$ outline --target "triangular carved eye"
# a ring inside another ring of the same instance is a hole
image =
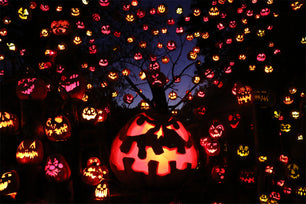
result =
[[[19,150],[23,150],[24,148],[24,142],[22,140],[22,142],[19,146]]]
[[[36,142],[34,141],[29,147],[29,149],[36,149]]]

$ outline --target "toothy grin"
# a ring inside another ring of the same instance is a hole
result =
[[[7,180],[6,182],[0,183],[0,191],[1,191],[5,190],[8,186],[9,182]]]

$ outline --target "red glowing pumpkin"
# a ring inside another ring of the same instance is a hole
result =
[[[60,91],[61,97],[65,100],[69,98],[73,99],[77,99],[81,100],[83,97],[85,93],[86,83],[84,78],[80,75],[76,73],[74,73],[70,74],[62,75],[60,85]]]
[[[164,185],[183,182],[185,175],[197,166],[198,154],[190,134],[184,127],[181,122],[170,116],[166,116],[157,114],[150,116],[144,113],[140,113],[131,119],[120,131],[114,140],[112,145],[110,157],[110,167],[118,179],[125,184],[136,186],[143,186],[145,185],[155,187],[160,185]]]
[[[46,178],[50,181],[57,182],[63,182],[69,180],[69,179],[71,175],[71,170],[69,165],[64,157],[60,154],[55,154],[47,157],[45,167],[44,169]]]
[[[39,164],[41,163],[43,159],[43,155],[44,151],[43,149],[43,145],[41,141],[36,139],[24,139],[19,145],[16,151],[16,161],[21,164]]]
[[[16,91],[17,97],[21,100],[42,100],[46,98],[47,94],[47,84],[42,80],[35,77],[26,77],[19,80],[16,87]]]

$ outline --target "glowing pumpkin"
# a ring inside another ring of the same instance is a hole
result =
[[[57,116],[48,118],[45,125],[45,133],[47,137],[50,141],[64,141],[70,138],[71,134],[71,125],[67,117],[60,115]]]
[[[41,141],[36,139],[24,139],[19,145],[16,151],[16,159],[18,163],[23,164],[39,164],[42,162],[43,158],[43,146]]]
[[[16,91],[17,97],[21,100],[43,100],[46,98],[47,94],[47,85],[43,80],[33,77],[28,77],[18,80],[18,82],[16,87]]]
[[[9,195],[13,197],[16,195],[19,188],[20,182],[19,178],[19,174],[15,170],[11,170],[9,171],[4,172],[1,174],[0,183],[0,195]]]
[[[191,137],[190,133],[186,130],[182,124],[171,116],[167,116],[155,114],[153,118],[144,113],[140,113],[131,119],[120,131],[114,140],[112,145],[110,157],[110,167],[118,179],[123,183],[137,186],[141,186],[145,185],[150,186],[166,185],[172,183],[178,183],[183,182],[185,175],[197,166],[198,155]]]
[[[70,74],[62,75],[60,83],[60,87],[59,89],[61,97],[65,100],[69,98],[73,99],[77,99],[81,100],[83,97],[85,93],[86,85],[85,79],[80,75],[76,73],[72,73]]]
[[[67,162],[64,157],[60,154],[55,154],[47,157],[46,162],[44,169],[46,178],[50,181],[53,182],[62,182],[66,181],[70,178],[71,174],[71,170],[68,163]]]
[[[19,122],[17,116],[13,114],[6,112],[0,112],[0,133],[3,134],[15,134],[17,131],[19,126]]]
[[[110,193],[109,189],[108,184],[107,182],[103,182],[99,184],[98,184],[95,190],[94,197],[95,200],[102,201],[108,200],[110,197]]]

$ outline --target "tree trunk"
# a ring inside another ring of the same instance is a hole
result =
[[[166,114],[170,113],[169,112],[168,108],[168,104],[166,98],[165,92],[163,87],[155,86],[151,86],[152,93],[153,97],[154,109],[157,113]]]

